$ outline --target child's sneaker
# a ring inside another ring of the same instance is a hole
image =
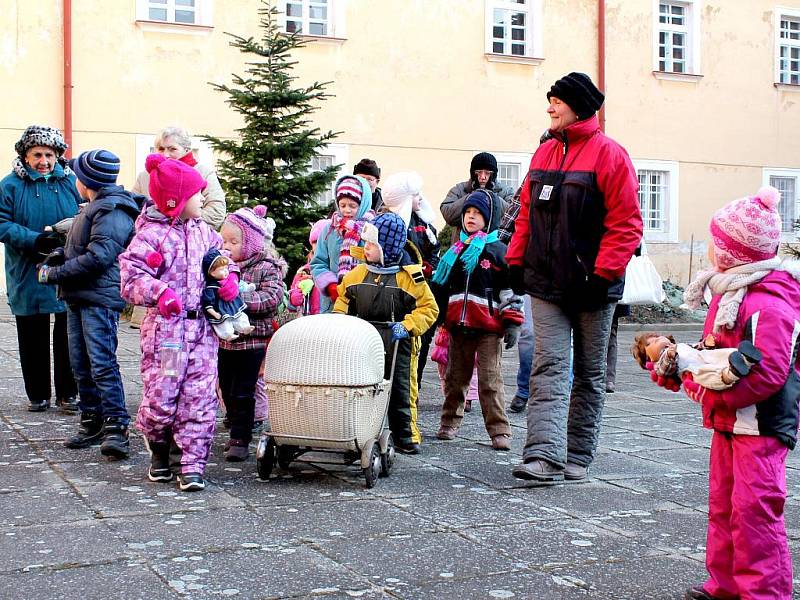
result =
[[[470,399],[466,399],[465,401],[464,408],[464,412],[467,413],[471,412],[472,408],[472,400]]]
[[[201,491],[205,489],[205,482],[201,474],[197,473],[183,473],[178,475],[177,481],[180,490],[190,492],[197,491]]]
[[[441,440],[450,441],[454,440],[458,431],[457,427],[442,425],[439,429],[437,433],[436,438]]]
[[[499,434],[491,437],[492,449],[500,451],[508,451],[512,448],[510,442],[511,436],[508,434]]]

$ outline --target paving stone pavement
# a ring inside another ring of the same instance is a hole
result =
[[[703,580],[709,433],[701,428],[698,408],[683,396],[657,389],[626,353],[634,331],[621,331],[617,393],[608,396],[598,454],[587,483],[537,487],[513,479],[510,467],[519,460],[525,432],[524,416],[512,414],[513,448],[509,454],[492,451],[477,408],[468,415],[456,441],[435,441],[441,395],[433,363],[426,372],[420,405],[420,424],[426,439],[421,456],[399,456],[391,475],[369,491],[355,467],[296,462],[264,483],[256,477],[254,458],[238,465],[221,460],[225,431],[219,426],[207,475],[210,484],[204,493],[183,494],[172,485],[146,481],[147,456],[140,436],[132,434],[132,458],[110,463],[95,448],[70,452],[60,442],[77,427],[77,419],[54,412],[26,413],[14,322],[2,298],[0,337],[5,365],[0,394],[0,598],[171,598],[474,599],[489,598],[562,599],[679,599],[688,585]],[[800,457],[789,454],[786,519],[800,596]],[[138,332],[121,325],[119,355],[132,415],[142,394],[138,365]],[[507,400],[515,394],[516,352],[503,358]],[[694,341],[700,329],[675,332],[679,341]]]

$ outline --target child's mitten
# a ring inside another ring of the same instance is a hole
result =
[[[166,318],[170,318],[171,316],[180,314],[182,310],[182,303],[175,291],[168,287],[167,287],[158,299],[158,309],[161,315]]]
[[[520,333],[520,329],[519,325],[511,325],[506,328],[503,340],[505,344],[505,349],[509,350],[514,347],[517,343]]]
[[[409,333],[402,324],[403,323],[393,323],[391,327],[392,335],[392,341],[398,341],[409,337]]]
[[[333,303],[338,299],[339,294],[338,291],[338,287],[336,283],[331,283],[326,286],[325,290]]]
[[[218,292],[221,299],[227,302],[234,300],[239,295],[239,289],[238,285],[239,279],[238,275],[234,273],[230,273],[225,279],[221,285]]]

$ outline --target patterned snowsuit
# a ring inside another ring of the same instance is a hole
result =
[[[217,405],[216,389],[218,340],[201,310],[201,296],[204,286],[202,258],[211,248],[222,249],[222,237],[199,219],[172,222],[151,205],[137,221],[137,232],[127,250],[119,258],[121,273],[121,294],[128,302],[148,308],[141,326],[141,369],[143,381],[143,398],[137,415],[136,426],[150,441],[170,443],[171,437],[182,453],[181,473],[203,473],[213,440]],[[177,377],[161,375],[161,349],[165,342],[179,342],[181,346]],[[168,319],[160,314],[157,307],[158,298],[168,286],[181,298],[183,312]],[[162,265],[154,270],[146,262],[147,255],[158,249],[164,258]],[[231,264],[232,272],[239,269]]]

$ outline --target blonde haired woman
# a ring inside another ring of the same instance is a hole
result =
[[[203,201],[201,218],[214,229],[219,229],[226,216],[226,210],[225,195],[220,184],[213,166],[197,162],[192,152],[192,142],[191,137],[185,129],[175,126],[163,128],[155,139],[154,144],[155,151],[169,158],[184,162],[198,171],[207,183],[206,188],[202,191]],[[146,196],[149,200],[149,175],[146,170],[139,174],[133,187],[132,192]]]

